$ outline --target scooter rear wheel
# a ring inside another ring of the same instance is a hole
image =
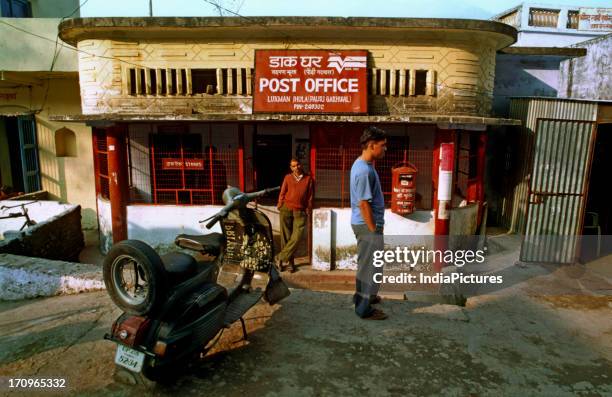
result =
[[[142,241],[134,240],[125,240],[113,246],[104,261],[103,275],[107,290],[114,303],[126,313],[136,315],[152,315],[160,305],[164,294],[163,281],[164,268],[160,257],[152,248]]]

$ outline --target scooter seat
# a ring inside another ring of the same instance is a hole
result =
[[[175,242],[176,245],[182,248],[198,251],[215,256],[219,255],[222,246],[224,242],[224,236],[220,233],[212,233],[204,235],[193,235],[181,234],[176,237]]]
[[[160,257],[165,269],[168,273],[177,274],[192,274],[196,272],[197,267],[197,263],[195,259],[191,256],[183,253],[177,252],[171,252]]]

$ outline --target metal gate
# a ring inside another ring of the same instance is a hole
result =
[[[527,211],[527,220],[525,236],[521,249],[520,260],[526,262],[557,263],[561,264],[574,263],[577,257],[579,237],[584,215],[591,159],[595,140],[595,127],[593,122],[546,119],[539,119],[536,126],[531,172],[529,183]]]
[[[31,117],[18,117],[18,126],[19,140],[20,144],[24,191],[27,193],[34,192],[40,190],[40,173],[38,159],[38,153],[35,120]]]

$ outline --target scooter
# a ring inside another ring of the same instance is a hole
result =
[[[211,261],[197,261],[193,256],[180,252],[173,252],[160,257],[148,244],[137,240],[126,240],[114,245],[104,260],[104,281],[111,299],[124,312],[114,323],[110,332],[104,338],[117,344],[115,359],[118,371],[132,375],[132,381],[146,383],[162,381],[177,368],[194,357],[202,357],[218,340],[223,329],[240,320],[244,339],[248,338],[243,315],[263,297],[271,306],[291,294],[282,280],[274,263],[274,250],[272,228],[269,218],[262,211],[247,207],[248,203],[279,188],[267,189],[252,193],[244,193],[232,186],[223,192],[224,208],[204,221],[208,230],[220,221],[222,232],[203,235],[177,235],[175,245],[215,258]],[[216,282],[221,267],[230,263],[238,265],[242,273],[236,286],[229,290]],[[256,271],[268,274],[268,282],[264,290],[251,288],[251,281]],[[217,334],[216,340],[209,344]]]

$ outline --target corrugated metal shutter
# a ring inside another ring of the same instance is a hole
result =
[[[577,244],[583,219],[588,176],[595,136],[594,122],[544,119],[539,119],[536,126],[531,174],[528,186],[528,201],[525,237],[521,250],[521,261],[551,263],[573,263],[577,256]]]
[[[531,159],[533,152],[534,138],[537,122],[541,119],[596,121],[598,106],[597,102],[580,101],[554,98],[512,98],[510,108],[510,117],[521,120],[522,126],[511,132],[517,136],[515,142],[518,161],[513,174],[509,176],[509,186],[505,193],[501,223],[514,233],[525,233],[526,227],[526,217],[529,186],[526,181],[531,172]]]

